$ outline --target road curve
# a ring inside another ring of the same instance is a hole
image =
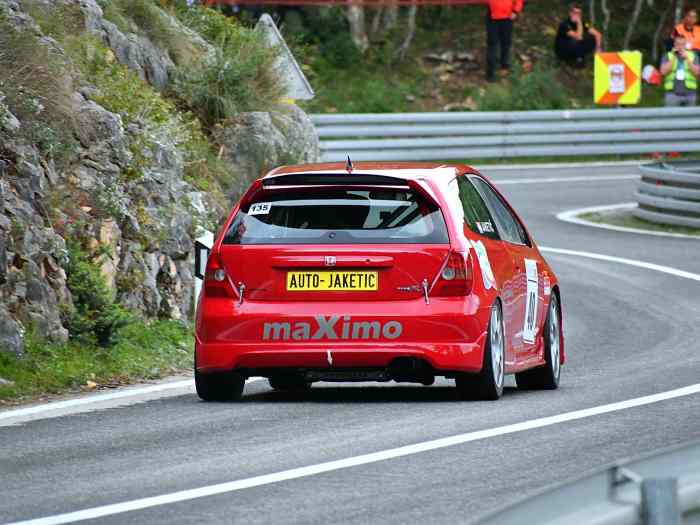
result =
[[[432,387],[388,385],[317,385],[307,394],[273,393],[262,380],[248,384],[243,402],[235,404],[204,404],[190,391],[125,406],[34,420],[0,429],[0,524],[49,516],[43,523],[59,523],[51,516],[260,476],[492,429],[700,384],[700,283],[649,269],[571,255],[546,253],[562,283],[568,356],[558,392],[520,392],[510,387],[499,403],[459,402],[450,382],[439,381]],[[101,517],[87,512],[85,522],[116,523],[432,523],[472,522],[491,510],[613,460],[700,438],[700,394],[689,395],[510,433],[486,433],[487,437],[310,475],[134,510],[124,507]],[[633,193],[635,167],[484,170],[498,184],[523,217],[540,245],[567,250],[591,252],[668,266],[700,274],[697,241],[669,238],[652,238],[558,222],[553,216],[565,209],[629,201]],[[559,179],[543,183],[538,178]]]

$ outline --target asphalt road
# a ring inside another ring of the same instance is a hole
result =
[[[535,419],[679,388],[700,382],[700,283],[674,276],[606,261],[547,254],[561,280],[568,356],[558,392],[520,392],[510,387],[500,402],[457,402],[451,383],[440,380],[432,387],[365,384],[348,385],[316,384],[308,394],[273,393],[262,380],[248,384],[243,402],[236,404],[205,404],[190,392],[131,404],[0,427],[0,523],[36,518],[253,477]],[[700,394],[667,401],[536,429],[508,434],[314,475],[87,520],[96,523],[471,523],[486,512],[613,460],[700,438]],[[602,180],[604,175],[635,174],[635,167],[507,170],[485,169],[517,208],[541,246],[599,253],[660,264],[700,274],[700,241],[642,236],[560,223],[554,213],[573,208],[633,201],[634,179]],[[526,182],[539,177],[565,179],[546,183]],[[590,176],[592,181],[566,180]]]

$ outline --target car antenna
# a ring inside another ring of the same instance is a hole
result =
[[[348,173],[351,174],[353,171],[354,167],[351,160],[349,155],[348,154],[347,159],[346,165],[345,167]]]

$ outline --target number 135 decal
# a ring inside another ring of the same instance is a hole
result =
[[[524,261],[527,279],[527,293],[525,309],[525,315],[523,331],[523,340],[528,343],[534,343],[537,323],[538,297],[538,281],[537,264],[535,260],[525,259]]]

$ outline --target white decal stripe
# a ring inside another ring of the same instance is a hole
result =
[[[530,259],[524,259],[526,274],[526,299],[524,315],[524,323],[522,333],[523,341],[527,343],[534,343],[536,334],[538,302],[539,286],[538,280],[537,261]]]
[[[7,525],[57,525],[99,518],[117,514],[216,495],[320,474],[397,458],[494,437],[541,428],[666,401],[700,393],[700,384],[695,384],[683,388],[623,401],[504,426],[472,432],[367,454],[278,472],[239,480],[161,495],[34,519],[12,523]]]

